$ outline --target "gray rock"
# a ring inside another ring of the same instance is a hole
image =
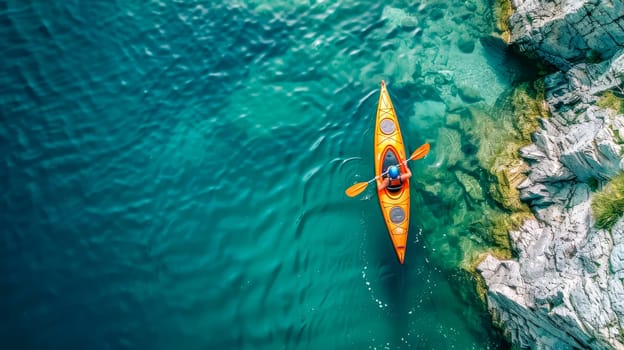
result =
[[[576,175],[567,167],[560,161],[551,159],[543,159],[539,167],[534,168],[530,175],[530,178],[533,182],[538,183],[559,182],[574,179]]]
[[[560,158],[562,164],[572,171],[580,181],[587,181],[592,178],[603,180],[613,177],[620,169],[619,164],[621,148],[617,143],[612,132],[605,124],[605,122],[599,119],[595,119],[592,121],[578,124],[571,128],[563,141],[567,148],[562,154]],[[591,110],[598,107],[592,107],[587,113]],[[605,109],[600,111],[604,113]]]
[[[624,349],[624,219],[620,219],[610,231],[595,228],[591,208],[592,192],[588,183],[597,180],[603,183],[622,170],[624,162],[621,138],[624,134],[624,115],[596,106],[600,93],[622,84],[621,76],[624,71],[624,6],[622,1],[565,1],[513,0],[514,14],[511,19],[512,42],[522,50],[558,66],[562,71],[549,75],[545,80],[545,101],[551,114],[550,118],[540,120],[539,130],[532,135],[533,143],[521,149],[520,154],[530,165],[528,176],[518,187],[521,199],[529,204],[536,218],[526,221],[521,228],[510,233],[511,244],[517,255],[517,260],[503,261],[489,256],[477,267],[488,287],[486,298],[494,319],[510,337],[515,346],[522,348],[545,349],[559,348]],[[592,50],[598,53],[600,62],[592,64],[585,53]]]
[[[624,15],[624,3],[620,1],[578,0],[574,1],[566,0],[513,0],[512,5],[515,13],[509,18],[511,42],[521,51],[541,58],[556,66],[564,71],[579,63],[589,61],[601,61],[614,56],[617,51],[624,47]]]
[[[611,270],[616,277],[620,279],[624,277],[624,245],[619,245],[614,247],[611,253],[610,261],[611,265]]]

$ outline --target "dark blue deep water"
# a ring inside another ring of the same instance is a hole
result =
[[[467,245],[460,221],[453,220],[457,207],[424,192],[422,183],[413,181],[410,237],[405,266],[397,264],[372,188],[356,198],[346,198],[343,190],[357,181],[369,180],[373,171],[372,130],[380,80],[387,80],[410,152],[424,142],[432,142],[432,152],[426,159],[411,163],[415,178],[427,179],[428,174],[449,172],[443,138],[436,136],[450,103],[443,84],[469,84],[483,95],[482,104],[490,106],[511,83],[509,77],[489,61],[477,39],[493,27],[490,1],[310,1],[298,0],[154,1],[4,0],[0,2],[1,57],[0,62],[0,348],[9,349],[503,349],[507,347],[476,294],[474,280],[460,268]],[[455,45],[460,36],[476,45],[473,51]]]

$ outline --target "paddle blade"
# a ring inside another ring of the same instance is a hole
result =
[[[428,154],[430,149],[430,145],[429,143],[425,143],[415,150],[410,157],[409,160],[415,160],[420,159],[424,157]]]
[[[368,186],[368,182],[359,182],[346,189],[345,194],[350,197],[353,197],[359,194],[364,191],[367,187]]]

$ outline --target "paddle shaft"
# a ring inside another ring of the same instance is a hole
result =
[[[345,192],[346,196],[353,197],[359,194],[365,189],[367,188],[368,184],[387,174],[388,170],[370,180],[366,182],[357,183],[348,188]],[[409,158],[398,164],[395,165],[401,164],[406,165],[408,161],[416,159],[421,159],[429,152],[430,146],[428,143],[425,143],[412,153]]]
[[[369,183],[370,183],[374,181],[380,177],[384,176],[384,175],[388,174],[389,170],[383,171],[380,175],[376,176],[372,179],[366,182]],[[404,161],[400,163],[393,165],[396,166],[397,166],[401,164],[405,165],[412,158],[409,158]]]

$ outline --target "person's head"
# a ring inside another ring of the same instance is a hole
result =
[[[388,168],[388,173],[390,178],[392,179],[396,179],[398,178],[400,174],[399,169],[398,167],[393,165]]]

